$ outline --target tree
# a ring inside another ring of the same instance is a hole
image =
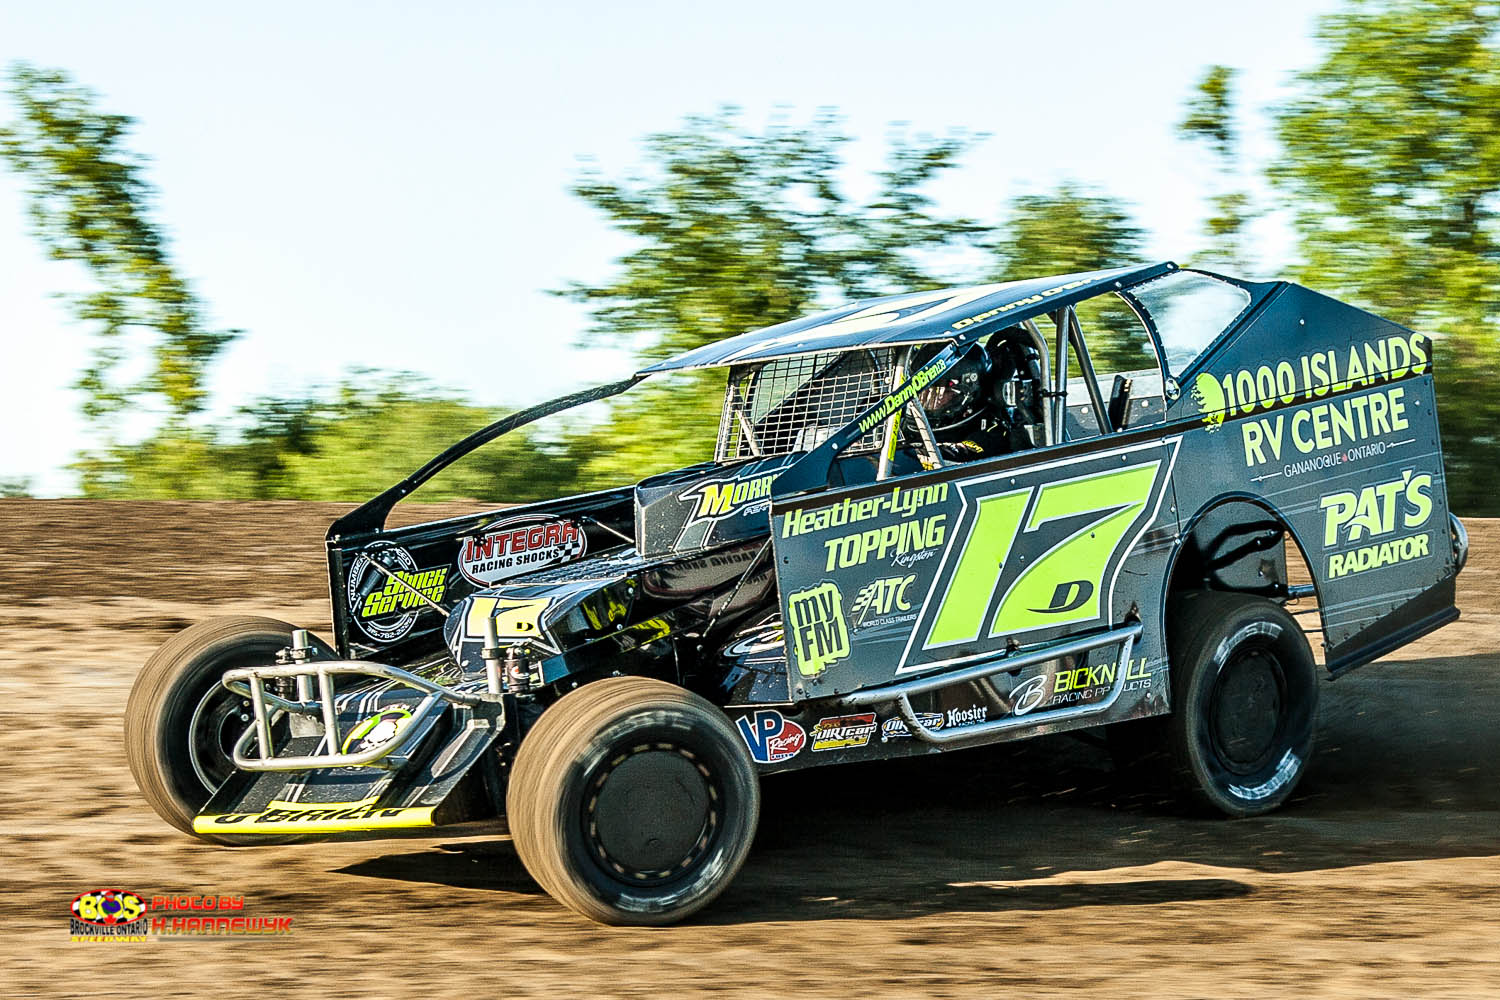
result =
[[[1144,231],[1134,223],[1124,205],[1109,197],[1091,193],[1072,183],[1064,183],[1051,193],[1019,196],[1011,201],[1000,237],[988,244],[995,257],[992,279],[996,280],[1069,273],[1121,266],[1139,260],[1143,251]],[[1079,320],[1098,371],[1127,371],[1156,365],[1143,327],[1128,306],[1115,296],[1104,296],[1079,304]]]
[[[10,68],[10,93],[19,113],[12,127],[0,129],[0,155],[26,180],[32,231],[53,259],[81,264],[98,287],[70,298],[73,314],[96,328],[97,338],[90,360],[75,385],[84,392],[83,413],[97,421],[145,394],[164,400],[171,423],[181,426],[206,403],[206,369],[236,334],[208,328],[201,303],[173,264],[167,240],[152,218],[157,194],[143,176],[144,161],[127,148],[133,121],[126,116],[101,112],[95,94],[72,83],[66,74],[21,63]],[[121,384],[112,377],[125,355],[126,335],[138,329],[155,333],[148,372],[135,384]]]
[[[1479,0],[1399,0],[1379,5],[1357,1],[1319,21],[1322,61],[1296,78],[1297,94],[1276,111],[1276,122],[1283,153],[1269,173],[1292,204],[1302,259],[1300,279],[1437,338],[1436,363],[1451,503],[1469,513],[1500,513],[1500,496],[1490,487],[1500,456],[1500,273],[1495,214],[1500,200],[1500,9]]]
[[[303,499],[364,501],[410,473],[449,445],[500,416],[500,412],[475,406],[414,376],[356,372],[332,389],[296,399],[262,398],[240,409],[238,429],[165,428],[141,442],[115,447],[80,464],[84,495],[97,498],[192,498]],[[518,502],[553,498],[573,488],[574,470],[564,457],[565,446],[525,427],[470,455],[425,484],[415,496],[420,501],[460,499],[500,502]]]
[[[1204,263],[1232,270],[1245,270],[1249,264],[1244,232],[1252,212],[1251,197],[1239,184],[1241,152],[1235,118],[1234,87],[1237,70],[1221,65],[1208,67],[1187,103],[1184,119],[1178,124],[1178,133],[1188,140],[1205,144],[1213,157],[1219,178],[1210,197],[1211,215],[1204,221],[1208,242]]]
[[[824,111],[800,129],[777,119],[761,132],[746,128],[735,109],[725,107],[713,115],[688,117],[679,131],[649,136],[645,141],[647,170],[613,181],[590,168],[572,190],[637,243],[618,260],[615,276],[598,285],[575,283],[560,293],[592,308],[591,344],[600,340],[629,348],[644,358],[661,357],[804,315],[833,301],[951,284],[934,267],[943,250],[968,245],[983,228],[971,220],[940,215],[923,188],[954,165],[972,141],[961,134],[939,139],[895,133],[873,197],[860,201],[844,190],[840,149],[848,140],[835,115]],[[579,436],[570,449],[584,465],[583,481],[592,485],[709,459],[723,390],[723,374],[679,378],[670,388],[645,388],[616,406],[611,422]]]

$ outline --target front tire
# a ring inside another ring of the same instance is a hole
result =
[[[163,821],[201,839],[223,844],[284,842],[292,838],[268,837],[243,838],[196,833],[192,826],[193,818],[234,769],[229,750],[251,722],[249,703],[219,684],[226,669],[271,664],[277,651],[290,645],[293,625],[266,617],[238,616],[208,620],[189,627],[166,642],[150,658],[137,677],[125,708],[124,733],[127,762],[143,796]]]
[[[510,779],[506,807],[513,842],[525,868],[546,891],[562,904],[602,924],[665,925],[684,919],[712,901],[736,875],[747,856],[759,817],[759,781],[745,747],[722,712],[703,698],[668,683],[638,676],[597,680],[565,696],[545,712],[521,743]]]
[[[1259,815],[1277,808],[1291,796],[1307,767],[1313,748],[1318,695],[1316,666],[1305,636],[1293,617],[1272,601],[1242,594],[1207,592],[1190,595],[1174,605],[1168,632],[1174,702],[1166,723],[1167,747],[1174,788],[1185,798],[1233,817]]]

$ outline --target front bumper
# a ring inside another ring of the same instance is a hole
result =
[[[223,685],[251,702],[254,720],[233,748],[234,772],[210,798],[192,824],[195,832],[213,835],[259,835],[316,834],[424,828],[490,813],[494,806],[496,745],[505,734],[513,698],[494,689],[493,678],[445,684],[419,673],[369,661],[326,660],[237,669],[225,672]],[[290,679],[296,687],[295,699],[267,690],[267,683]],[[339,694],[336,684],[353,676],[366,682]],[[482,782],[463,782],[478,765]],[[385,728],[371,728],[377,719]]]

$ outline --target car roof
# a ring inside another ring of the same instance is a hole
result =
[[[1177,270],[1171,261],[1091,271],[872,298],[711,343],[642,369],[639,375],[764,361],[789,356],[835,352],[864,347],[894,346],[970,339],[1080,300]]]

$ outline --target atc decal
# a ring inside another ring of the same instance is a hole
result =
[[[807,744],[807,734],[801,725],[784,717],[776,710],[760,710],[749,716],[741,716],[735,723],[752,756],[757,763],[768,764],[778,763],[795,757]]]
[[[586,553],[587,541],[585,533],[578,523],[569,519],[553,519],[543,515],[526,515],[495,524],[482,533],[462,539],[457,565],[464,578],[481,587],[489,587],[523,573],[577,560]]]

